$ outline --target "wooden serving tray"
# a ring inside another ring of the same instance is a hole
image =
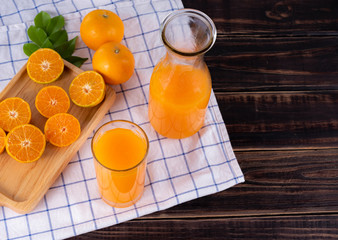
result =
[[[40,159],[32,163],[20,163],[11,158],[5,151],[0,154],[0,206],[6,206],[19,213],[26,213],[31,212],[61,173],[107,112],[114,102],[116,96],[115,92],[111,87],[107,86],[106,95],[105,99],[97,106],[90,108],[85,108],[79,107],[71,102],[70,108],[68,112],[73,115],[79,120],[81,127],[81,134],[76,142],[67,147],[60,148],[47,143],[45,151]],[[36,83],[30,79],[27,73],[25,64],[0,94],[0,101],[10,97],[21,97],[30,104],[32,114],[32,118],[30,123],[38,127],[43,131],[45,123],[47,119],[40,114],[35,107],[35,97],[40,89],[48,85],[56,85],[64,88],[68,94],[69,85],[74,78],[83,71],[70,63],[64,60],[64,71],[58,80],[49,84],[40,84]]]

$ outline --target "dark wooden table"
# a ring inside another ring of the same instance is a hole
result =
[[[237,157],[246,178],[246,182],[222,192],[185,203],[172,208],[104,229],[77,236],[76,239],[248,239],[338,239],[338,0],[183,0],[184,6],[204,11],[213,19],[218,30],[218,38],[213,48],[205,57],[213,78],[213,87]]]

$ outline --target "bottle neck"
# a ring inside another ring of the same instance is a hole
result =
[[[197,67],[204,65],[204,55],[202,54],[195,56],[184,56],[176,53],[167,48],[166,57],[165,57],[168,62],[172,64],[189,65],[191,65]]]
[[[197,10],[191,9],[182,9],[173,12],[167,16],[164,20],[161,25],[161,34],[162,40],[167,49],[168,52],[174,53],[180,57],[188,57],[192,59],[201,58],[213,45],[216,39],[217,32],[214,24],[212,20],[205,14]]]

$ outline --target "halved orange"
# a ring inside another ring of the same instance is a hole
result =
[[[29,105],[26,101],[21,98],[17,97],[13,97],[11,98],[7,98],[1,102],[0,103],[0,128],[8,132],[12,130],[15,127],[20,125],[29,123],[31,119],[31,110]]]
[[[59,113],[49,118],[46,122],[44,129],[45,134],[47,141],[56,146],[61,147],[67,146],[71,144],[76,141],[79,136],[81,132],[80,124],[77,118],[70,114],[66,113]]]
[[[43,88],[38,92],[38,93],[35,100],[35,105],[40,114],[47,118],[48,118],[58,113],[66,113],[68,110],[70,106],[70,101],[68,96],[64,89],[60,87],[56,86],[48,86]]]
[[[19,126],[18,126],[11,130],[8,134],[6,140],[6,150],[9,155],[17,161],[26,163],[29,162],[33,162],[39,159],[42,155],[45,149],[46,142],[45,137],[40,129],[33,125],[29,124],[24,124]]]
[[[27,72],[30,78],[34,81],[38,83],[50,83],[58,79],[62,73],[64,69],[64,63],[60,55],[55,51],[51,49],[47,48],[41,48],[34,52],[29,58],[27,62]]]
[[[4,151],[5,145],[6,134],[4,130],[1,128],[0,129],[0,153],[2,153]]]
[[[105,96],[106,86],[103,77],[98,73],[94,71],[85,71],[76,76],[71,83],[69,89],[69,93],[70,97],[74,104],[83,107],[92,107],[97,105],[103,100]]]

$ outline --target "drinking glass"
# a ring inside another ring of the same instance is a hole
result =
[[[136,203],[141,197],[143,193],[147,161],[147,155],[149,147],[149,141],[147,136],[143,129],[136,124],[125,120],[114,120],[102,125],[95,133],[92,139],[91,146],[94,158],[94,163],[98,187],[102,199],[111,206],[120,208],[129,206]]]

